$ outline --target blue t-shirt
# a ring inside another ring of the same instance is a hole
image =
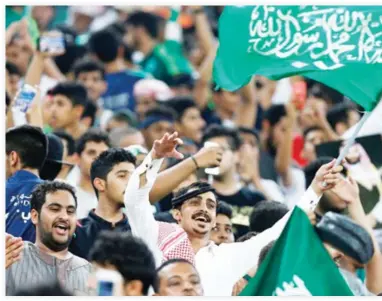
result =
[[[114,112],[122,110],[128,109],[134,112],[135,110],[135,100],[133,94],[133,89],[136,82],[146,77],[144,73],[135,71],[127,70],[122,71],[114,73],[106,74],[106,79],[108,87],[101,100],[103,108],[110,110]]]
[[[35,186],[43,182],[39,177],[25,170],[20,170],[7,180],[6,185],[6,232],[16,237],[21,237],[25,241],[35,242],[35,228],[31,221],[30,208],[31,210],[30,201],[32,192]]]

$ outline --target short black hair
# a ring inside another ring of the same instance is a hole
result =
[[[240,237],[235,241],[237,242],[244,242],[258,235],[258,232],[251,231],[249,232],[248,232],[244,235]]]
[[[46,196],[47,194],[62,190],[67,191],[72,195],[75,201],[75,205],[77,209],[77,199],[74,187],[67,183],[62,181],[45,181],[40,184],[37,185],[32,192],[30,204],[31,204],[31,210],[33,209],[37,211],[40,215],[41,209],[46,200]]]
[[[195,271],[196,269],[192,263],[185,259],[181,258],[175,258],[166,261],[161,264],[156,270],[157,277],[156,278],[156,284],[154,285],[154,289],[155,293],[157,293],[159,292],[160,284],[160,280],[159,273],[166,267],[173,264],[180,263],[185,263],[190,265],[194,267]]]
[[[7,109],[11,102],[11,100],[7,92],[5,93],[6,97],[6,109]]]
[[[216,214],[219,215],[219,214],[224,215],[230,219],[232,218],[233,210],[232,211],[232,206],[227,203],[223,201],[219,201],[217,207]]]
[[[198,190],[202,188],[208,188],[212,189],[212,186],[208,183],[200,181],[199,181],[191,184],[178,190],[174,195],[174,198],[177,198],[186,194],[191,191],[196,190]],[[186,200],[181,203],[175,205],[174,208],[180,210],[185,201],[188,201]],[[212,191],[215,195],[216,196],[215,192],[213,191]],[[217,199],[217,203],[218,205],[218,201]]]
[[[80,137],[77,143],[76,148],[76,153],[80,155],[84,150],[88,142],[92,142],[99,143],[104,142],[107,146],[111,147],[111,146],[109,138],[108,133],[102,130],[94,128],[93,128],[89,130],[86,133]]]
[[[130,63],[132,63],[133,59],[132,59],[134,51],[129,45],[126,44],[128,43],[123,43],[124,53],[124,60]]]
[[[143,27],[151,37],[155,39],[159,37],[159,33],[160,27],[161,17],[158,16],[150,13],[141,11],[137,11],[129,15],[129,16],[127,20],[127,24],[132,26],[135,27]]]
[[[177,113],[171,108],[167,107],[163,105],[158,105],[153,108],[147,111],[145,115],[145,118],[147,118],[150,116],[156,115],[160,115],[165,117],[171,120],[177,120]]]
[[[303,137],[305,140],[307,136],[310,132],[317,131],[325,131],[319,126],[315,126],[317,125],[306,128],[303,132]]]
[[[126,110],[118,111],[114,113],[110,119],[110,120],[114,120],[119,122],[123,122],[130,126],[136,126],[138,123],[137,119],[136,114],[131,111],[127,109]]]
[[[21,160],[22,168],[29,168],[36,169],[40,170],[43,165],[46,159],[48,151],[48,142],[47,137],[40,128],[28,125],[24,125],[22,126],[14,127],[7,130],[6,135],[6,154],[9,155],[13,150],[17,153]]]
[[[219,137],[223,137],[227,138],[231,147],[233,151],[237,151],[240,147],[242,143],[238,130],[233,128],[229,128],[221,125],[216,125],[214,124],[210,126],[205,130],[202,140],[202,144],[212,138]]]
[[[127,232],[111,231],[102,231],[98,236],[90,252],[90,261],[95,262],[102,266],[110,265],[114,266],[123,277],[125,282],[136,280],[141,281],[143,285],[142,292],[143,295],[148,295],[148,293],[150,286],[154,286],[156,282],[156,269],[154,257],[149,248],[140,238],[134,236]]]
[[[67,97],[72,103],[73,107],[79,105],[85,107],[87,102],[87,93],[86,89],[81,83],[72,81],[65,81],[67,82],[62,82],[57,84],[54,88],[49,91],[49,94],[53,96],[58,95],[63,95]]]
[[[337,124],[341,122],[346,124],[347,125],[348,125],[349,119],[349,114],[348,116],[349,111],[354,110],[355,108],[346,103],[339,103],[332,107],[328,112],[326,116],[329,123],[332,128],[334,129]]]
[[[54,281],[54,282],[46,284],[47,283],[43,284],[33,287],[16,291],[15,295],[13,296],[75,296],[70,292],[69,292],[65,289],[56,281]]]
[[[22,75],[20,71],[16,65],[10,62],[6,62],[6,70],[8,71],[9,75],[17,75],[21,77],[22,77]]]
[[[304,168],[304,172],[306,181],[306,188],[309,188],[318,170],[320,169],[322,165],[327,164],[333,160],[335,158],[329,157],[319,157]],[[343,165],[343,169],[341,173],[345,176],[347,174],[347,170]]]
[[[103,29],[92,34],[89,39],[88,45],[90,52],[95,54],[98,58],[98,59],[104,63],[108,63],[112,62],[117,58],[118,54],[118,50],[121,45],[121,42],[119,36],[113,30],[109,29]]]
[[[87,57],[76,62],[73,67],[73,71],[75,79],[79,79],[78,78],[81,73],[98,72],[101,74],[102,79],[106,80],[105,79],[105,69],[103,65],[97,61],[89,58]]]
[[[179,96],[172,98],[167,101],[166,104],[167,105],[177,112],[177,121],[181,121],[186,111],[190,108],[198,108],[195,102],[192,97],[182,96]]]
[[[258,260],[258,265],[256,266],[260,267],[261,263],[262,264],[269,252],[271,250],[275,243],[275,240],[274,240],[270,242],[265,246],[263,247],[260,253]]]
[[[289,211],[288,207],[284,204],[274,201],[261,201],[255,205],[253,210],[250,216],[250,231],[252,231],[260,233],[269,228],[270,228],[285,215]]]
[[[106,180],[107,176],[114,166],[120,163],[125,162],[129,162],[135,165],[136,164],[136,160],[135,156],[128,151],[121,148],[111,148],[101,153],[93,162],[91,166],[91,170],[90,172],[92,184],[98,198],[98,192],[93,183],[95,178],[100,178]]]
[[[53,134],[66,141],[67,142],[68,154],[70,156],[74,154],[75,152],[75,141],[71,135],[65,131],[63,130],[56,130],[58,131],[54,131]]]
[[[283,104],[279,104],[275,105],[272,105],[264,114],[263,120],[268,120],[270,124],[272,127],[278,123],[281,119],[283,117],[287,115],[287,113],[284,105]]]
[[[94,124],[96,119],[97,107],[92,101],[88,100],[86,103],[86,105],[83,113],[81,117],[81,119],[88,117],[92,118],[91,119],[91,123],[90,126],[92,127]]]
[[[257,141],[257,143],[260,143],[260,135],[258,131],[257,130],[245,127],[239,127],[239,129],[238,127],[239,133],[248,134],[249,134],[255,137]]]

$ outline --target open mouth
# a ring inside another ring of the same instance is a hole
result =
[[[54,228],[59,235],[63,235],[67,234],[68,230],[69,230],[69,226],[67,224],[61,223],[59,223],[55,225]]]
[[[194,218],[193,216],[193,220],[198,221],[196,222],[207,223],[211,222],[211,221],[210,217],[206,214],[200,214],[196,215]]]

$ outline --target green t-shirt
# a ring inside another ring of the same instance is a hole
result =
[[[184,55],[182,51],[181,45],[175,41],[166,41],[166,42],[156,45],[151,54],[148,55],[141,63],[142,71],[150,73],[153,77],[168,83],[170,83],[172,77],[181,74],[190,74],[193,72],[192,67],[190,63]]]

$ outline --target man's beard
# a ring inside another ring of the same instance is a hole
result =
[[[57,252],[65,250],[70,244],[72,239],[73,238],[69,236],[68,240],[66,242],[62,243],[58,242],[54,240],[52,232],[49,232],[42,229],[40,229],[40,239],[43,244],[44,245],[51,250],[55,252]]]

